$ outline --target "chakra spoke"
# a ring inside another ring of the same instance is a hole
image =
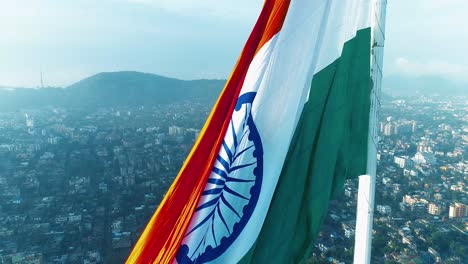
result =
[[[220,218],[227,230],[230,235],[230,231],[226,221],[225,220],[220,210],[220,206],[217,206],[217,212]]]
[[[227,145],[225,141],[223,141],[223,147],[228,156],[228,157],[231,163],[233,160],[233,155],[231,151]]]
[[[261,188],[263,167],[263,151],[260,138],[251,113],[252,105],[256,92],[250,92],[239,96],[234,113],[229,122],[225,136],[210,175],[206,181],[206,185],[202,193],[202,198],[195,209],[195,214],[185,235],[187,241],[185,245],[189,247],[189,252],[181,260],[187,259],[188,263],[195,264],[200,263],[208,259],[214,259],[239,238],[240,233],[251,218],[257,203]]]
[[[216,246],[217,246],[216,235],[215,237],[214,226],[214,220],[215,214],[213,214],[212,219],[211,229],[213,238],[214,241]]]
[[[234,149],[236,149],[238,144],[237,139],[236,131],[235,130],[233,121],[231,118],[231,126],[232,134],[234,145]]]
[[[197,246],[192,255],[191,256],[192,259],[193,257],[203,243],[203,246],[206,240],[206,234],[204,237]],[[209,228],[208,226],[205,232],[206,233],[208,232],[208,228]]]
[[[229,177],[227,179],[228,182],[240,182],[242,183],[253,182],[256,180],[248,180],[240,179]]]
[[[230,169],[229,172],[232,172],[239,169],[243,169],[242,168],[250,166],[256,163],[257,162],[255,162],[251,163],[242,165],[236,166]]]
[[[217,160],[219,161],[226,171],[229,171],[230,165],[230,164],[219,155],[218,154]]]
[[[238,157],[251,148],[255,146],[253,145],[250,146],[244,149],[240,152],[235,155],[232,162],[234,162]]]
[[[248,109],[250,107],[246,106],[246,107],[244,118],[243,127],[244,129],[247,123],[248,115],[249,112]]]
[[[224,188],[226,191],[227,192],[235,196],[243,199],[248,200],[248,198],[231,189],[227,186],[224,187]]]
[[[213,199],[205,203],[198,207],[197,207],[195,211],[199,211],[200,210],[211,206],[216,204],[219,200],[219,196],[218,198]]]
[[[223,190],[223,188],[216,188],[208,190],[207,190],[202,193],[202,195],[215,195],[221,193]]]
[[[222,196],[220,196],[223,203],[234,213],[240,218],[241,218],[241,217],[233,207],[225,198],[223,194],[220,195]]]
[[[189,231],[185,236],[185,237],[189,235],[194,231],[207,222],[214,213],[216,211],[214,210],[208,214],[202,221]]]
[[[223,179],[219,179],[209,178],[208,181],[208,183],[216,185],[221,185],[221,186],[225,185],[225,181]],[[226,177],[229,178],[231,177]]]
[[[212,171],[218,175],[226,179],[228,178],[228,177],[225,171],[219,169],[215,167]]]
[[[239,143],[242,142],[242,141],[247,133],[250,131],[246,130],[245,130],[239,141]],[[237,149],[236,150],[237,152]]]

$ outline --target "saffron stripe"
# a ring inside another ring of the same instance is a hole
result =
[[[192,216],[207,182],[223,140],[224,136],[229,125],[229,121],[235,106],[250,64],[258,50],[280,30],[290,1],[286,0],[266,0],[263,9],[234,69],[204,126],[193,148],[175,180],[155,213],[150,220],[128,258],[126,263],[172,263],[190,222]]]

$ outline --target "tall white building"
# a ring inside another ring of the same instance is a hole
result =
[[[468,213],[467,206],[461,203],[455,203],[449,206],[449,216],[450,218],[454,218],[467,217],[468,215]]]
[[[428,209],[428,213],[432,215],[440,215],[442,213],[443,209],[442,205],[435,203],[429,203]]]
[[[431,165],[435,164],[437,160],[436,159],[434,155],[430,153],[427,153],[417,152],[413,158],[412,160],[416,163],[421,164],[426,164]]]
[[[169,131],[168,131],[170,136],[182,136],[184,132],[184,129],[182,127],[172,126],[170,128],[169,126]]]
[[[394,156],[394,163],[396,164],[401,168],[403,168],[411,166],[411,161],[408,156]]]

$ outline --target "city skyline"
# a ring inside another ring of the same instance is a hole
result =
[[[0,264],[49,263],[82,263],[91,264],[132,262],[229,263],[378,263],[457,264],[468,263],[468,248],[465,242],[468,230],[468,53],[463,52],[468,43],[468,31],[464,32],[467,0],[252,0],[100,0],[21,0],[0,2],[0,199]],[[245,49],[241,50],[264,2],[265,6]],[[230,74],[240,52],[240,60]]]
[[[122,263],[125,259],[181,167],[203,124],[213,102],[213,97],[210,104],[202,100],[183,100],[162,104],[153,101],[151,105],[116,103],[104,106],[95,103],[84,107],[70,105],[32,106],[25,109],[0,111],[0,263],[34,263]],[[467,263],[466,243],[468,199],[466,153],[468,141],[466,98],[449,98],[420,96],[395,100],[383,100],[378,126],[381,138],[377,154],[377,168],[372,250],[372,263],[441,263],[456,264]],[[320,233],[314,243],[308,264],[330,261],[351,263],[356,229],[356,216],[358,189],[358,179],[347,180],[343,189],[332,201]]]

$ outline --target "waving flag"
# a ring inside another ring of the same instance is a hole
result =
[[[366,172],[371,86],[371,12],[373,0],[266,0],[263,9],[235,67],[183,167],[128,258],[127,263],[297,263],[305,261],[310,253],[312,242],[324,218],[330,198],[341,188],[346,178],[355,177]]]

